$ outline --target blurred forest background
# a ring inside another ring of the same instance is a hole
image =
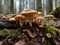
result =
[[[49,14],[51,11],[56,9],[56,7],[60,6],[60,0],[0,0],[0,14],[12,13],[17,14],[18,14],[25,9],[33,9],[38,11],[42,11],[44,15]]]

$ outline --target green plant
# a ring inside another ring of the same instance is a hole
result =
[[[1,29],[0,32],[0,38],[4,37],[3,36]]]
[[[13,31],[14,30],[4,29],[4,33],[7,35],[10,35]]]
[[[56,38],[58,29],[54,26],[46,24],[47,31],[45,32],[50,32],[53,38]]]

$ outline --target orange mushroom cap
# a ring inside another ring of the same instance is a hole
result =
[[[18,20],[25,18],[25,16],[21,15],[17,15],[16,14],[15,19]]]
[[[38,12],[32,9],[27,9],[23,11],[19,14],[27,14],[32,13],[36,13]]]
[[[55,16],[51,15],[47,15],[43,17],[47,18],[53,18]]]
[[[16,21],[16,19],[14,18],[10,18],[9,21]]]

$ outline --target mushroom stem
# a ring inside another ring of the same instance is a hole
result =
[[[19,23],[20,21],[20,26],[22,26],[22,23],[20,19]]]
[[[52,18],[48,18],[48,23],[47,21],[48,25],[50,25],[51,19]]]
[[[32,22],[30,22],[30,26],[32,27]]]
[[[41,21],[41,25],[44,25],[44,23],[42,19]]]

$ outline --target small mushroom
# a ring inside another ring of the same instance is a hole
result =
[[[51,15],[46,15],[43,17],[48,18],[53,18],[55,16]]]
[[[49,22],[46,22],[50,24],[52,18],[54,18],[54,16],[52,15],[48,15],[44,16],[44,17],[49,20],[46,20]]]
[[[17,19],[16,21],[15,17],[11,18],[10,17],[9,22],[11,22],[13,25],[13,23],[17,24]]]
[[[17,20],[14,18],[11,18],[8,20],[13,22]]]
[[[18,22],[19,20],[21,27],[22,25],[22,19],[24,19],[26,17],[22,15],[16,15],[15,18]]]
[[[42,16],[42,12],[36,12],[38,13],[33,16],[35,18],[39,16]]]
[[[36,21],[36,19],[39,20],[40,23],[40,19],[39,19],[41,15],[42,18],[42,12],[38,12],[38,14],[36,14],[32,17],[35,17],[33,18],[34,20],[32,21]]]
[[[26,17],[22,15],[16,15],[15,18],[18,22],[20,20],[24,18]]]
[[[36,17],[37,20],[40,20],[40,27],[43,27],[45,18],[41,16]]]

